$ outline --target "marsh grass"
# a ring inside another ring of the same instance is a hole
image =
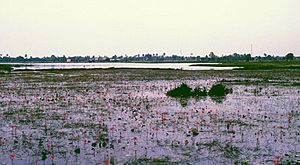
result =
[[[240,151],[240,149],[239,148],[234,146],[230,144],[226,144],[224,148],[222,149],[224,153],[224,156],[230,158],[235,158],[239,157]]]
[[[200,64],[194,64],[190,66],[203,66],[222,67],[240,67],[235,69],[236,70],[299,70],[300,68],[300,61],[253,61],[251,62],[228,62],[216,64],[204,64],[206,63]]]
[[[162,165],[175,164],[177,163],[173,163],[167,158],[139,158],[137,159],[132,161],[125,164],[129,164],[127,165],[131,164],[136,165],[145,164],[149,165],[147,164],[156,165]]]
[[[1,73],[8,72],[9,72],[13,70],[12,66],[7,64],[0,64],[0,73],[3,72]]]

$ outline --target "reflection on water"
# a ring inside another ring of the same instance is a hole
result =
[[[17,164],[40,164],[44,163],[66,164],[107,164],[112,161],[116,164],[121,164],[141,158],[166,158],[184,164],[188,163],[211,164],[233,164],[237,161],[253,164],[269,164],[279,159],[289,159],[296,160],[300,150],[299,141],[299,119],[300,99],[297,88],[265,87],[259,96],[254,95],[255,86],[233,86],[233,94],[229,94],[223,103],[217,104],[209,98],[197,100],[191,98],[183,108],[177,100],[166,96],[166,92],[182,83],[181,81],[127,81],[65,82],[25,82],[20,80],[16,82],[7,81],[3,80],[2,89],[0,93],[1,112],[0,119],[0,159],[5,165],[13,162]],[[210,80],[185,80],[186,83],[194,87],[204,85],[208,88],[214,83]],[[279,94],[274,96],[274,92]]]
[[[49,69],[83,69],[104,68],[143,68],[162,69],[172,69],[193,70],[231,70],[239,67],[220,67],[200,66],[189,66],[197,63],[26,63],[26,66],[15,67],[14,69],[17,70],[23,70],[28,69],[28,70]]]

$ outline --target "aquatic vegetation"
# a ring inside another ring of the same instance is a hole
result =
[[[193,96],[194,95],[194,91],[193,93],[192,88],[190,88],[187,84],[183,83],[180,86],[174,89],[167,92],[167,95],[172,97],[183,98],[188,98]]]
[[[194,127],[191,131],[193,136],[195,136],[199,135],[199,133],[197,129],[195,128]]]
[[[138,165],[143,164],[147,164],[160,165],[175,164],[177,163],[172,162],[167,158],[151,158],[153,159],[145,158],[139,158],[137,159],[136,159],[130,162],[127,163],[130,164]],[[127,164],[126,162],[125,164]]]
[[[291,158],[290,156],[286,156],[280,159],[274,160],[280,165],[295,165],[293,164],[297,165],[300,164],[300,159],[298,158],[299,159],[295,158]]]
[[[220,148],[221,145],[219,141],[215,140],[212,140],[214,141],[203,143],[201,143],[201,145],[207,147],[210,151],[213,147],[217,147]]]
[[[108,69],[106,70],[76,70],[62,71],[24,72],[9,74],[3,74],[0,79],[0,158],[4,164],[23,164],[19,162],[28,162],[30,164],[131,164],[135,161],[139,164],[202,164],[269,164],[274,162],[276,156],[280,156],[279,163],[298,162],[297,148],[299,132],[299,88],[295,86],[277,86],[268,78],[273,78],[290,76],[291,81],[284,79],[288,83],[299,82],[297,71],[288,73],[283,71],[278,71],[273,74],[257,71],[247,71],[223,72],[207,71],[202,72],[154,70]],[[220,97],[201,96],[210,91],[212,85],[220,83],[230,87],[235,91],[227,99],[225,103],[215,104],[213,98],[224,98]],[[183,99],[169,97],[165,94],[176,87],[180,86],[183,81],[190,86],[184,87],[193,93],[199,93]],[[247,85],[236,83],[220,82],[225,76],[229,80],[243,80],[255,77],[263,80],[268,79],[263,86]],[[182,107],[177,100],[186,100],[186,106]],[[258,95],[252,95],[255,89],[259,91]]]
[[[76,154],[80,154],[80,148],[76,148],[75,150],[74,148],[74,153]]]
[[[223,149],[222,149],[224,153],[225,157],[234,158],[239,156],[240,152],[239,148],[228,143],[227,143]]]
[[[225,85],[218,83],[219,84],[214,84],[209,91],[208,94],[211,97],[223,97],[230,93],[232,93],[232,89],[226,87]]]
[[[203,88],[203,89],[198,87],[197,86],[194,90],[192,95],[195,97],[201,97],[209,95],[208,94],[207,90],[205,89],[207,88]]]
[[[173,89],[167,92],[166,95],[172,97],[179,98],[180,100],[180,102],[183,107],[187,106],[188,98],[202,98],[208,96],[210,96],[212,99],[213,100],[218,103],[222,103],[225,99],[225,96],[230,93],[232,93],[232,89],[227,87],[224,85],[220,83],[214,84],[208,92],[206,89],[207,88],[202,88],[196,87],[198,88],[193,89],[186,84],[184,83],[183,82],[180,86]]]
[[[236,160],[234,163],[234,165],[249,165],[249,162],[245,160],[241,161]]]
[[[167,92],[167,95],[173,97],[180,98],[199,97],[207,96],[216,97],[223,97],[230,93],[232,93],[232,89],[227,87],[224,85],[220,83],[214,84],[208,92],[207,92],[206,88],[201,89],[201,88],[198,87],[194,89],[190,88],[187,84],[183,83],[180,86],[173,89]]]

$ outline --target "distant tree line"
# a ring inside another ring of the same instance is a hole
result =
[[[257,56],[253,57],[249,54],[242,54],[234,53],[234,54],[218,56],[212,52],[205,56],[196,56],[172,55],[160,54],[162,55],[156,54],[140,54],[128,56],[126,55],[115,55],[111,57],[103,56],[74,56],[70,57],[62,56],[63,57],[52,55],[49,57],[28,57],[28,55],[21,56],[15,57],[10,57],[8,54],[4,55],[0,54],[0,63],[27,63],[31,62],[52,63],[59,63],[72,62],[76,63],[83,62],[224,62],[247,61],[269,61],[292,60],[300,60],[300,59],[295,57],[293,53],[289,53],[285,56],[274,56],[266,54],[263,56]]]

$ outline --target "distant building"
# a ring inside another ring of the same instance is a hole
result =
[[[72,62],[71,58],[67,58],[67,63],[71,63]]]

